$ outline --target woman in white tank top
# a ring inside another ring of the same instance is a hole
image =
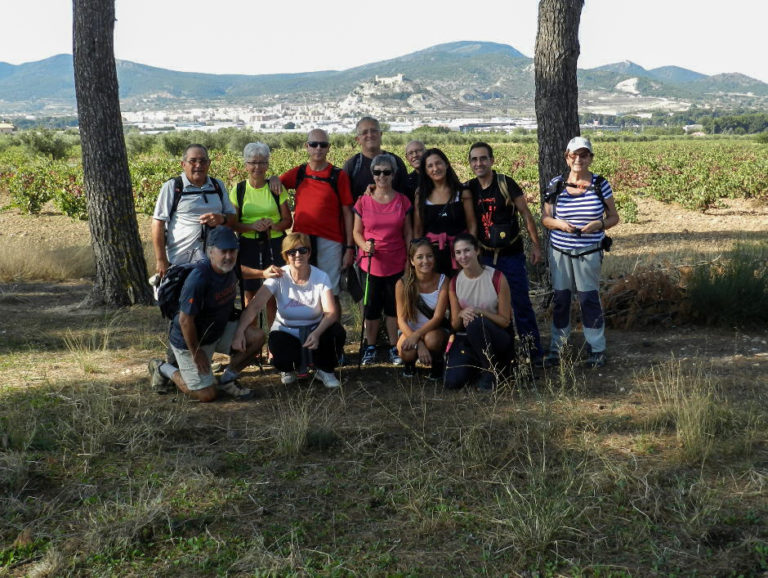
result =
[[[448,284],[446,276],[435,271],[435,249],[427,238],[413,239],[409,247],[408,264],[403,278],[397,282],[396,291],[397,321],[401,334],[397,344],[399,353],[404,362],[404,376],[409,377],[415,376],[416,370],[415,366],[417,359],[422,365],[431,366],[429,379],[442,380],[443,367],[442,354],[447,337],[446,327],[447,323],[446,314],[448,302]]]
[[[449,350],[445,381],[446,388],[457,389],[469,383],[480,371],[476,386],[482,391],[492,390],[500,373],[509,369],[514,362],[514,341],[511,318],[512,312],[510,290],[504,275],[490,267],[481,265],[479,261],[479,243],[473,235],[461,234],[454,240],[454,256],[461,269],[450,285],[449,294],[452,327],[457,333],[457,337]]]

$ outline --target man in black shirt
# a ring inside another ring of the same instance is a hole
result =
[[[481,262],[503,272],[510,287],[515,325],[524,350],[529,351],[531,361],[535,364],[540,364],[542,353],[539,331],[530,298],[523,243],[517,212],[521,214],[532,243],[531,261],[534,265],[542,261],[541,250],[536,225],[521,188],[511,177],[493,172],[494,157],[491,145],[478,141],[470,147],[469,158],[470,166],[476,176],[465,185],[472,191],[478,227],[478,236],[483,252]]]

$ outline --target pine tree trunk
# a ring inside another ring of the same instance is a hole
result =
[[[73,49],[75,84],[82,149],[84,180],[90,231],[96,262],[96,276],[91,301],[113,307],[152,303],[152,293],[146,280],[147,272],[135,211],[120,111],[116,67],[114,58],[113,39],[115,15],[114,0],[73,0],[74,45]]]
[[[564,157],[565,148],[569,140],[579,134],[578,106],[577,63],[580,50],[578,35],[583,0],[541,0],[539,4],[538,27],[535,51],[535,103],[538,131],[539,173],[540,190],[544,191],[549,180],[567,169]]]

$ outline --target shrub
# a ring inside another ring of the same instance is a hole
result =
[[[48,129],[42,129],[42,130],[26,131],[19,135],[20,141],[34,154],[39,154],[44,155],[54,160],[59,160],[67,157],[72,147],[78,144],[79,138],[75,136],[69,136],[59,131],[55,131]]]
[[[8,190],[11,196],[11,205],[31,214],[39,214],[44,204],[50,200],[52,196],[49,187],[48,168],[41,165],[29,165],[21,167],[9,176],[7,182]]]
[[[745,245],[737,245],[728,261],[724,264],[711,264],[697,268],[692,274],[687,284],[687,299],[690,305],[692,315],[696,321],[707,324],[747,327],[759,327],[768,322],[768,268],[764,255]]]

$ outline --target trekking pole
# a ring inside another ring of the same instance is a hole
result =
[[[374,250],[374,239],[367,239],[371,246],[371,250],[368,253],[368,270],[366,274],[366,280],[364,290],[362,312],[361,327],[360,342],[358,360],[358,371],[362,370],[361,369],[365,336],[365,310],[368,304],[369,290],[369,283],[372,257]]]

